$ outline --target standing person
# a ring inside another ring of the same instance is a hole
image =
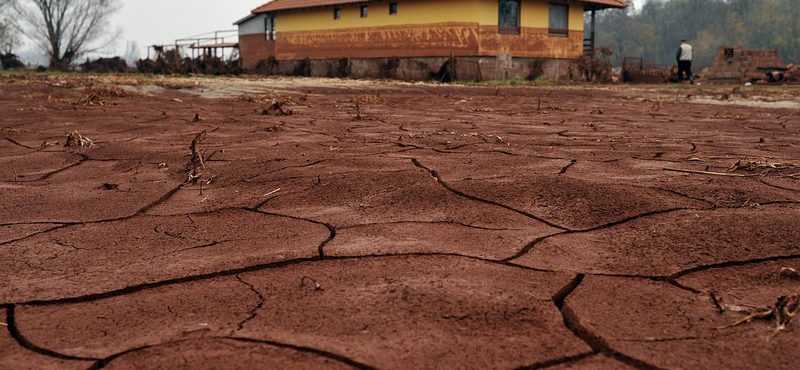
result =
[[[678,64],[678,75],[679,81],[683,81],[683,74],[685,71],[687,75],[690,82],[693,84],[693,76],[691,70],[692,61],[693,57],[692,52],[692,46],[687,43],[685,39],[682,39],[676,57]]]

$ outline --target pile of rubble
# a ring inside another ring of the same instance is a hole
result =
[[[745,50],[741,47],[725,46],[719,46],[718,54],[712,65],[708,70],[705,76],[709,82],[724,83],[740,83],[764,81],[771,82],[780,82],[789,78],[789,67],[784,63],[775,50]]]

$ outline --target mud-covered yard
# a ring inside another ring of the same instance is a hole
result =
[[[458,86],[315,79],[233,79],[8,75],[0,77],[0,358],[1,369],[397,369],[789,369],[798,367],[800,322],[787,322],[797,310],[800,261],[800,90],[796,87],[735,87]],[[761,318],[731,326],[749,315],[761,313]]]

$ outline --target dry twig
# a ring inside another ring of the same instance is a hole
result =
[[[725,173],[705,171],[688,170],[684,169],[677,169],[665,168],[662,170],[667,171],[680,172],[687,173],[702,174],[720,176],[743,177],[749,177],[760,176],[757,174],[739,174]]]
[[[201,169],[205,169],[204,160],[205,150],[199,149],[198,144],[206,134],[205,130],[196,135],[190,146],[191,156],[187,167],[188,175],[187,182],[195,182],[202,176]]]

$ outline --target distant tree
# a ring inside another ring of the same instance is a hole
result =
[[[719,46],[741,46],[747,49],[776,49],[785,62],[800,62],[800,7],[797,0],[647,0],[640,9],[610,10],[599,12],[597,20],[597,36],[599,45],[617,45],[618,53],[614,61],[619,63],[624,56],[643,57],[647,62],[665,65],[675,64],[675,54],[680,40],[685,39],[693,45],[695,66],[702,67],[710,65],[716,56]]]
[[[21,41],[19,33],[16,25],[7,18],[0,17],[0,54],[11,54],[14,50],[19,45]]]
[[[121,0],[5,0],[11,2],[11,6],[22,26],[28,31],[27,35],[39,44],[49,57],[49,69],[68,69],[72,62],[87,54],[101,49],[113,43],[120,32],[111,30],[110,17],[121,8]]]
[[[21,41],[18,29],[12,18],[9,18],[7,13],[9,0],[0,0],[0,54],[10,54],[19,45]]]

